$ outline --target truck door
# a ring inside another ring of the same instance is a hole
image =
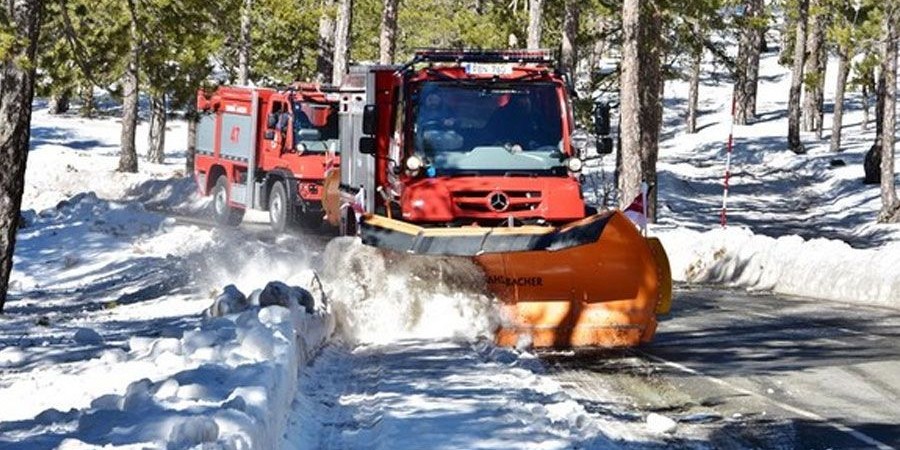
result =
[[[281,154],[290,150],[291,140],[291,112],[287,102],[273,97],[267,113],[267,131],[274,131],[270,135],[272,138],[265,147],[265,151],[272,157],[278,158]]]

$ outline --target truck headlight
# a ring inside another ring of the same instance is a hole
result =
[[[576,157],[569,157],[565,162],[567,169],[571,172],[577,173],[581,171],[583,167],[583,162],[580,158]]]
[[[414,173],[420,171],[424,166],[424,161],[420,157],[416,155],[412,155],[406,159],[405,165],[408,172]]]

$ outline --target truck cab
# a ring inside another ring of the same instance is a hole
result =
[[[370,212],[422,226],[475,226],[558,225],[586,217],[586,210],[578,177],[582,164],[570,138],[575,126],[564,77],[554,69],[548,51],[469,52],[434,50],[416,53],[414,61],[403,67],[358,67],[348,77],[364,87],[367,104],[341,108],[351,117],[356,110],[358,118],[341,121],[342,125],[356,130],[345,134],[353,137],[343,144],[352,150],[344,157],[372,167],[369,171],[342,170],[341,181],[345,202],[349,202],[356,213]]]

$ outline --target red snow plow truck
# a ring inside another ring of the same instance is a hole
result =
[[[359,235],[364,244],[414,257],[469,258],[482,268],[487,286],[502,303],[503,319],[496,341],[505,346],[525,341],[537,347],[627,347],[651,340],[657,327],[656,314],[668,312],[671,300],[671,277],[665,251],[656,239],[647,238],[619,211],[597,211],[585,205],[580,178],[583,160],[571,137],[575,128],[568,84],[546,51],[476,51],[432,50],[417,52],[411,62],[402,66],[354,66],[331,98],[327,94],[306,102],[329,111],[313,130],[301,124],[298,138],[296,113],[299,94],[225,87],[209,98],[200,98],[200,110],[215,112],[202,120],[197,145],[209,154],[197,158],[197,178],[201,191],[216,194],[215,213],[222,223],[237,223],[244,207],[268,208],[274,222],[287,218],[279,208],[283,203],[301,211],[315,211],[320,198],[325,220],[346,235]],[[608,115],[601,110],[594,122],[599,146],[606,153],[612,148]],[[312,141],[322,144],[323,152],[298,151],[296,145]],[[281,119],[283,110],[293,113],[286,126]]]

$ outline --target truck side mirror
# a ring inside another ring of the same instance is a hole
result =
[[[319,130],[315,129],[303,128],[298,131],[298,137],[300,141],[317,141],[321,140],[321,135]]]
[[[377,119],[377,110],[376,105],[365,105],[363,113],[363,123],[362,130],[363,134],[369,135],[373,135],[376,133]]]
[[[607,155],[612,153],[614,149],[613,139],[609,137],[602,137],[597,139],[596,144],[597,153],[601,155]]]
[[[376,151],[376,142],[374,137],[367,136],[369,137],[361,137],[359,141],[359,152],[362,154],[375,155]]]
[[[606,136],[610,134],[611,130],[610,105],[606,102],[595,102],[594,117],[594,127],[595,135],[600,136]]]

